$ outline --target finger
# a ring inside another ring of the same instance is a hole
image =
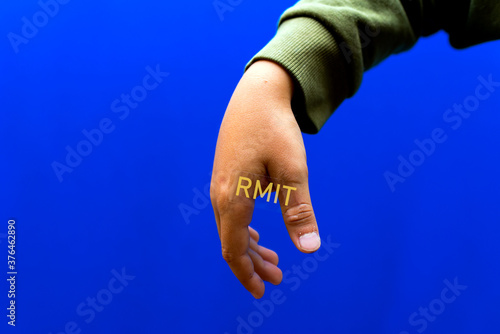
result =
[[[256,242],[258,242],[260,238],[260,236],[259,234],[256,230],[249,226],[248,228],[249,228],[250,235],[252,239]]]
[[[280,205],[282,210],[283,218],[292,241],[299,250],[305,253],[310,253],[316,251],[321,245],[318,228],[311,201],[308,184],[307,175],[307,166],[305,170],[299,171],[293,174],[296,181],[290,181],[284,180],[279,196]]]
[[[266,261],[277,266],[279,262],[279,257],[278,257],[277,253],[265,247],[258,245],[254,240],[250,240],[250,248],[257,253]]]
[[[250,208],[245,205],[232,204],[227,206],[224,212],[219,211],[220,219],[221,234],[222,254],[234,274],[245,288],[256,298],[262,298],[265,288],[264,283],[259,275],[255,271],[253,262],[248,252],[250,247],[250,232],[248,226],[251,220],[253,207]]]
[[[254,265],[255,271],[262,279],[271,283],[277,285],[281,282],[282,278],[282,272],[277,266],[270,263],[264,260],[258,253],[251,249],[250,249],[248,253]]]

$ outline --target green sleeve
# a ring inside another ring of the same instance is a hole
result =
[[[292,108],[301,130],[306,133],[317,133],[333,112],[345,99],[353,96],[360,85],[364,71],[376,65],[390,55],[410,49],[421,36],[428,36],[440,30],[446,31],[449,35],[450,44],[456,48],[463,48],[484,42],[500,38],[500,0],[302,0],[285,12],[280,19],[277,34],[247,65],[246,70],[255,61],[264,59],[273,61],[284,67],[294,80],[294,95],[292,101]]]

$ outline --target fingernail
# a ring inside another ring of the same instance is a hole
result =
[[[299,244],[301,248],[307,251],[312,251],[317,250],[320,246],[321,241],[317,233],[315,232],[311,232],[313,233],[308,233],[303,235],[299,237]]]

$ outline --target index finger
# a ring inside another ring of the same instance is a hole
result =
[[[255,271],[254,265],[249,255],[250,239],[249,225],[252,217],[253,205],[251,208],[246,205],[239,205],[231,204],[228,209],[223,212],[219,212],[221,233],[221,237],[222,253],[223,257],[230,267],[233,273],[247,290],[256,298],[262,298],[265,288],[264,283],[259,275]]]

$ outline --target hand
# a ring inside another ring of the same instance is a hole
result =
[[[289,205],[285,206],[286,192],[279,192],[279,201],[284,220],[290,236],[296,247],[304,253],[316,252],[320,245],[319,235],[309,193],[306,155],[301,132],[291,109],[291,100],[293,92],[293,81],[285,70],[273,62],[260,60],[253,64],[246,72],[240,81],[230,101],[221,125],[216,149],[210,193],[222,247],[222,254],[234,274],[248,291],[256,298],[262,298],[265,288],[263,280],[276,285],[282,281],[282,271],[277,267],[278,255],[273,251],[258,245],[259,234],[249,226],[252,218],[254,200],[243,197],[248,203],[244,203],[240,200],[235,201],[235,192],[239,171],[268,176],[281,180],[286,186],[298,188],[296,191],[290,191]]]

